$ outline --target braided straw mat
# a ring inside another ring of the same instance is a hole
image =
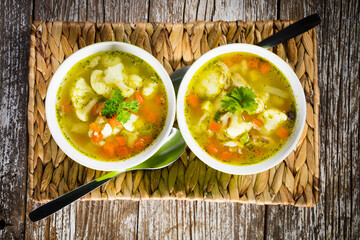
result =
[[[44,104],[47,88],[52,76],[61,63],[74,52],[87,45],[103,41],[121,41],[134,44],[153,54],[165,68],[169,74],[178,69],[191,64],[203,54],[211,49],[224,44],[239,42],[254,44],[292,23],[291,21],[227,22],[163,23],[93,23],[57,22],[35,21],[31,27],[29,70],[29,93],[28,116],[29,150],[28,154],[29,188],[30,197],[36,201],[45,202],[57,197],[79,186],[107,173],[93,170],[80,165],[65,155],[52,138],[47,125]],[[231,175],[214,170],[203,163],[188,149],[175,163],[163,169],[151,171],[136,171],[124,173],[86,196],[82,199],[129,199],[136,200],[150,198],[225,201],[262,204],[277,204],[313,207],[319,201],[319,126],[318,122],[319,104],[319,94],[317,74],[317,51],[316,31],[313,29],[270,50],[276,53],[292,67],[300,80],[305,92],[307,103],[307,114],[305,128],[296,149],[282,162],[274,168],[258,174],[243,176]]]

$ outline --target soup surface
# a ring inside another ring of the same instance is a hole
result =
[[[205,64],[194,75],[189,84],[185,99],[185,115],[188,127],[194,139],[208,154],[220,161],[234,165],[251,165],[267,159],[276,153],[284,144],[293,130],[296,114],[295,100],[289,83],[283,74],[273,65],[269,61],[249,53],[230,53],[216,57]]]
[[[98,160],[107,161],[116,161],[134,156],[148,147],[157,137],[163,128],[165,123],[168,103],[164,85],[155,70],[143,60],[133,55],[117,51],[108,51],[94,54],[82,60],[73,66],[64,79],[58,91],[56,107],[57,119],[64,135],[73,146],[83,153]]]

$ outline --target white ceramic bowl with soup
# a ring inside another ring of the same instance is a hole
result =
[[[175,96],[174,89],[168,74],[161,64],[148,52],[133,45],[119,42],[105,42],[91,45],[78,50],[64,61],[55,73],[48,88],[46,99],[46,117],[50,131],[56,143],[70,158],[87,167],[105,171],[124,170],[137,165],[152,156],[163,144],[171,130],[175,116]]]
[[[246,175],[261,172],[273,167],[281,162],[295,147],[303,130],[306,114],[306,103],[302,87],[296,75],[286,62],[276,55],[265,49],[254,45],[244,44],[230,44],[218,47],[208,52],[195,61],[186,73],[179,88],[177,100],[177,118],[181,132],[190,149],[205,163],[211,167],[226,173]]]

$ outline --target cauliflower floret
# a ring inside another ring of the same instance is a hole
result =
[[[242,117],[239,117],[239,113],[238,115],[237,113],[232,115],[230,124],[228,128],[226,130],[227,135],[232,139],[233,139],[246,132],[250,131],[253,126],[253,123],[251,122],[246,122],[242,121]]]
[[[137,88],[141,87],[143,83],[143,79],[140,76],[133,74],[129,76],[127,80],[127,84],[129,87],[137,89]]]
[[[136,120],[137,120],[138,116],[134,115],[136,114],[131,114],[130,117],[130,119],[124,124],[123,125],[125,129],[131,132],[134,131],[134,127],[133,125]]]
[[[119,63],[118,65],[112,66],[108,68],[104,71],[105,76],[104,78],[104,82],[109,85],[114,85],[118,87],[121,91],[123,96],[125,97],[129,97],[134,93],[134,89],[131,88],[127,86],[124,82],[125,79],[123,78],[127,75],[124,74],[124,67],[122,63]]]
[[[284,113],[276,109],[271,109],[264,111],[261,115],[260,113],[260,118],[264,123],[264,127],[267,131],[271,131],[275,129],[280,123],[286,120],[287,120],[287,115]]]
[[[92,59],[90,63],[88,64],[87,68],[93,68],[98,65],[100,58],[100,56],[97,57]]]
[[[71,95],[71,99],[75,109],[75,112],[78,118],[82,121],[86,122],[88,119],[88,115],[93,106],[98,102],[95,92],[92,89],[85,81],[84,78],[81,78],[77,79],[73,87],[72,87],[70,95]]]
[[[90,81],[91,85],[95,92],[108,98],[109,97],[110,97],[112,89],[104,82],[104,75],[102,70],[94,70],[91,75]]]
[[[142,91],[143,95],[148,96],[150,96],[154,91],[157,85],[157,83],[150,83],[148,84],[144,87]]]
[[[197,85],[196,90],[199,95],[203,97],[212,98],[219,94],[221,90],[222,90],[224,86],[223,81],[224,76],[219,72],[213,71],[207,76]]]
[[[106,123],[104,127],[101,132],[103,136],[104,139],[108,137],[112,134],[112,129],[110,125],[111,124]]]

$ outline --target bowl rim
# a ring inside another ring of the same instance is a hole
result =
[[[225,45],[212,49],[203,55],[193,63],[186,73],[180,85],[177,97],[177,119],[182,136],[189,147],[199,159],[214,169],[231,174],[240,175],[244,175],[253,174],[265,171],[275,166],[285,159],[295,147],[303,131],[306,115],[306,105],[305,96],[302,87],[298,78],[288,64],[275,54],[261,47],[254,45],[242,43],[234,43]],[[227,164],[215,159],[199,146],[192,136],[187,125],[184,112],[185,108],[185,96],[187,89],[189,83],[194,74],[198,71],[200,67],[215,57],[225,54],[235,52],[242,52],[254,54],[266,59],[276,66],[283,74],[289,82],[295,98],[296,106],[296,118],[293,131],[287,141],[277,153],[264,161],[251,165],[239,166]]]
[[[135,166],[143,162],[157,152],[161,146],[165,143],[166,139],[170,132],[175,119],[176,107],[175,91],[168,73],[156,58],[146,51],[134,45],[121,42],[102,42],[100,43],[95,43],[78,50],[66,59],[64,61],[55,72],[48,87],[45,102],[45,107],[46,117],[50,132],[56,143],[66,155],[83,166],[102,171],[122,171]],[[56,115],[56,107],[58,88],[70,69],[77,63],[83,59],[96,53],[103,52],[105,51],[119,51],[134,55],[140,58],[152,67],[159,76],[165,87],[168,103],[167,115],[163,129],[150,146],[140,153],[127,159],[118,161],[111,162],[101,161],[86,155],[72,145],[65,137],[59,125]]]

